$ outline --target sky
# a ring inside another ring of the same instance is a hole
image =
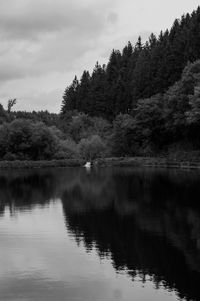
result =
[[[199,1],[191,0],[95,0],[0,0],[0,101],[6,109],[8,99],[17,98],[16,110],[47,110],[51,112],[59,112],[65,88],[71,83],[76,74],[79,78],[85,69],[91,71],[97,61],[102,64],[107,62],[112,49],[122,50],[128,41],[135,43],[139,35],[146,41],[151,32],[157,34],[161,31],[171,27],[175,19],[181,17],[184,13],[191,12],[199,6]]]

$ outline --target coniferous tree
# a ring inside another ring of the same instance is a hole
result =
[[[116,110],[116,104],[117,92],[118,92],[116,88],[118,84],[120,67],[121,57],[121,53],[118,51],[113,50],[110,57],[106,70],[107,93],[107,100],[108,98],[107,107],[107,115],[111,117],[111,118],[115,116]]]
[[[80,85],[78,90],[77,101],[77,109],[81,112],[92,114],[92,107],[90,99],[90,75],[88,71],[84,71],[82,76],[80,80]]]
[[[119,77],[117,82],[117,86],[116,91],[117,91],[115,107],[115,114],[123,113],[124,114],[130,112],[132,105],[132,86],[131,88],[132,82],[132,74],[131,69],[129,65],[130,63],[130,59],[133,53],[133,49],[132,44],[128,41],[128,45],[124,47],[123,51],[122,52],[120,68]]]
[[[105,116],[107,112],[106,111],[107,104],[106,85],[105,66],[105,65],[102,66],[97,62],[92,74],[91,78],[90,87],[90,93],[89,98],[91,101],[91,115],[100,116]]]
[[[68,111],[72,111],[76,109],[78,105],[78,91],[79,83],[76,76],[75,77],[72,83],[69,87],[67,87],[64,93],[63,98],[61,109],[61,113],[64,114]]]

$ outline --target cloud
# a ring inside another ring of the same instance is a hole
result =
[[[80,1],[77,6],[77,1],[67,0],[69,1],[57,0],[58,1],[46,0],[37,1],[31,0],[22,0],[18,1],[10,0],[1,0],[0,19],[0,33],[3,38],[8,39],[35,39],[40,38],[45,34],[51,34],[63,30],[66,32],[78,32],[87,36],[101,31],[105,25],[106,15],[103,7],[96,4],[95,2],[95,6],[90,4],[90,6],[82,5]]]
[[[118,20],[118,14],[115,13],[113,12],[109,14],[108,17],[108,21],[113,24],[116,24]]]
[[[0,50],[0,82],[21,78],[37,76],[51,72],[64,72],[68,69],[73,69],[81,57],[94,48],[96,43],[111,25],[117,22],[117,16],[112,10],[111,1],[103,1],[99,4],[95,1],[85,0],[83,5],[81,1],[72,1],[60,0],[56,1],[50,0],[21,0],[17,1],[11,0],[1,0],[0,9],[0,35],[1,39]]]

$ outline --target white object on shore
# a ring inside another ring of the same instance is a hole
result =
[[[83,166],[89,169],[91,168],[91,162],[88,162]]]

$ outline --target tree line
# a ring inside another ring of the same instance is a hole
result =
[[[190,14],[183,15],[180,19],[175,20],[170,30],[161,31],[158,37],[152,33],[147,41],[143,44],[140,36],[137,42],[134,46],[129,42],[121,52],[117,50],[113,50],[107,64],[102,66],[97,62],[91,75],[86,69],[79,80],[75,77],[71,85],[66,88],[64,93],[61,111],[64,115],[66,111],[73,110],[77,110],[93,116],[100,116],[112,121],[120,113],[124,114],[132,112],[136,105],[139,99],[148,98],[158,93],[163,93],[180,78],[183,70],[188,62],[193,62],[200,58],[200,6]]]
[[[0,106],[0,160],[30,160],[73,159],[78,159],[91,160],[97,157],[108,155],[107,141],[111,131],[111,124],[107,121],[99,117],[93,118],[83,113],[71,114],[65,116],[61,118],[60,114],[49,113],[48,111],[30,112],[5,110],[1,104]]]

